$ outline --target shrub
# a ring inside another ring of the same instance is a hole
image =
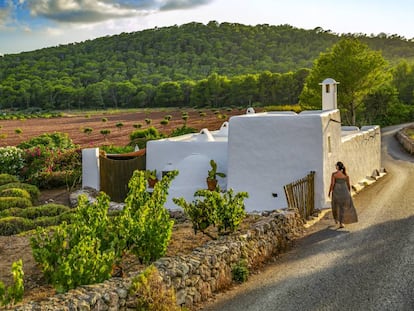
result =
[[[56,288],[57,292],[63,292],[81,285],[97,283],[101,282],[109,278],[116,254],[115,249],[117,243],[116,236],[116,229],[108,217],[107,213],[109,206],[109,197],[102,192],[98,197],[96,202],[92,203],[88,202],[86,196],[79,196],[78,207],[73,215],[73,225],[69,226],[64,222],[54,228],[52,233],[48,230],[38,227],[37,233],[31,240],[31,244],[34,258],[41,266],[46,280]]]
[[[61,224],[60,218],[55,216],[41,216],[43,217],[39,217],[32,220],[32,228],[42,227],[44,228]]]
[[[67,185],[69,188],[80,182],[80,173],[77,169],[76,171],[70,170],[65,170],[63,171],[40,172],[32,177],[31,182],[35,183],[39,188],[46,189],[51,189]]]
[[[134,148],[131,146],[117,146],[111,145],[109,146],[100,146],[100,149],[104,151],[109,154],[119,154],[126,153],[134,151]]]
[[[24,289],[24,285],[23,276],[24,276],[22,259],[12,263],[12,265],[13,285],[6,288],[3,282],[0,281],[0,305],[4,306],[15,303],[19,302],[23,299]]]
[[[198,131],[194,128],[188,127],[184,125],[184,126],[175,129],[170,133],[169,137],[174,137],[183,135],[192,133],[196,133]]]
[[[19,176],[21,170],[24,166],[24,152],[21,148],[13,147],[0,147],[0,172],[12,175]]]
[[[104,139],[108,138],[106,137],[112,132],[108,129],[102,129],[101,131],[100,129],[100,133],[104,136]]]
[[[137,129],[141,128],[142,126],[142,124],[140,123],[135,123],[137,124],[133,124],[133,127]]]
[[[240,283],[247,281],[249,275],[249,271],[247,263],[247,260],[243,259],[242,258],[239,262],[232,267],[232,279],[237,282]]]
[[[15,175],[11,175],[6,173],[2,173],[1,175],[0,173],[0,185],[3,185],[9,183],[15,182],[19,182],[19,180]]]
[[[0,197],[0,211],[11,208],[16,207],[20,208],[24,208],[32,206],[32,202],[28,199],[27,198],[9,197]]]
[[[130,134],[130,141],[129,145],[133,146],[138,145],[140,149],[142,149],[146,147],[146,142],[150,140],[154,140],[159,139],[163,137],[156,128],[152,127],[150,127],[146,129],[141,129],[134,131]]]
[[[165,284],[163,283],[158,271],[152,264],[136,277],[133,279],[130,292],[136,296],[136,310],[157,311],[177,311],[182,309],[177,305],[176,298],[173,288],[166,288]]]
[[[47,147],[51,149],[65,149],[74,148],[75,146],[72,141],[69,137],[67,133],[56,132],[51,134],[47,133],[41,135],[19,144],[18,147],[22,149],[27,149],[40,146]]]
[[[93,131],[93,129],[89,127],[85,127],[84,129],[83,127],[83,133],[88,134],[86,135],[90,135]]]
[[[120,238],[123,238],[127,248],[131,250],[142,262],[148,263],[157,259],[165,254],[171,237],[173,224],[168,211],[164,206],[168,195],[168,188],[173,178],[178,175],[178,171],[173,171],[168,173],[159,181],[155,185],[152,194],[146,192],[146,180],[144,171],[135,171],[129,183],[129,192],[125,202],[125,206],[120,217],[118,227],[120,227]]]
[[[0,220],[0,235],[4,236],[8,236],[17,234],[21,232],[33,229],[33,224],[31,220],[20,217],[6,217],[1,219]]]
[[[22,183],[18,182],[20,183],[11,183],[5,184],[0,186],[0,191],[11,188],[18,188],[26,190],[30,195],[32,199],[32,202],[36,202],[38,199],[40,195],[40,192],[37,186],[26,183]]]
[[[37,206],[28,207],[23,209],[21,208],[11,208],[0,212],[0,217],[4,217],[11,216],[21,217],[30,219],[34,219],[39,217],[48,216],[57,216],[72,209],[64,205],[51,203],[52,204],[48,204]]]
[[[126,250],[130,250],[143,262],[147,263],[158,258],[164,254],[171,236],[173,223],[168,212],[164,207],[168,193],[168,187],[173,177],[177,175],[177,171],[168,173],[155,187],[152,195],[146,191],[146,180],[142,171],[136,171],[129,183],[130,191],[126,200],[124,209],[117,216],[109,217],[108,213],[109,205],[109,198],[105,193],[100,193],[95,202],[89,202],[86,196],[80,196],[77,208],[57,216],[61,220],[65,217],[69,218],[72,224],[68,225],[64,222],[50,230],[38,227],[36,235],[31,239],[32,252],[35,259],[41,266],[46,280],[56,288],[57,292],[63,292],[81,285],[101,282],[109,278],[114,264]],[[42,218],[36,221],[44,225],[49,224],[50,219]]]
[[[241,192],[234,194],[232,188],[226,192],[222,193],[217,191],[201,190],[196,191],[194,195],[197,198],[191,203],[186,202],[184,198],[173,198],[174,203],[183,208],[186,214],[192,222],[193,228],[195,232],[200,231],[214,239],[216,238],[205,230],[210,226],[217,227],[218,235],[223,235],[236,231],[246,214],[244,208],[244,199],[248,197],[247,192]]]
[[[60,224],[64,222],[68,223],[68,224],[72,223],[75,218],[76,210],[77,209],[71,209],[67,211],[60,214],[61,215],[56,216],[58,219],[58,223]]]
[[[0,191],[0,197],[18,197],[25,198],[31,200],[31,197],[28,191],[20,188],[9,188]]]
[[[64,186],[70,187],[80,182],[81,170],[82,170],[81,149],[52,149],[41,146],[25,150],[25,162],[26,164],[22,171],[21,175],[24,180],[41,188],[50,188]]]

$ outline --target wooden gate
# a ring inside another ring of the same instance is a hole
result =
[[[133,157],[127,157],[123,158],[121,157],[113,158],[100,156],[99,160],[100,166],[100,190],[109,195],[112,201],[117,202],[124,202],[125,199],[128,193],[128,183],[135,170],[146,170],[146,157],[145,156]]]
[[[284,189],[289,209],[297,209],[304,220],[308,219],[310,215],[314,212],[314,178],[315,172],[311,171],[307,176],[301,179],[284,186]]]

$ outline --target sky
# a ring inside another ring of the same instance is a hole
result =
[[[396,0],[392,1],[378,0],[285,0],[281,1],[277,0],[0,0],[0,55],[12,54],[71,43],[76,43],[101,37],[144,30],[154,28],[197,22],[206,24],[210,21],[237,23],[254,26],[260,24],[278,25],[285,24],[304,29],[312,29],[319,27],[337,34],[351,33],[399,35],[408,39],[414,38],[414,0]]]

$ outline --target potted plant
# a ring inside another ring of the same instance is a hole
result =
[[[208,190],[212,191],[216,190],[217,186],[217,176],[223,178],[227,176],[222,172],[217,172],[217,163],[212,159],[211,158],[210,163],[211,168],[208,172],[208,175],[206,180],[207,182],[207,184]]]
[[[145,175],[146,178],[148,182],[148,186],[149,188],[153,188],[158,181],[157,175],[157,171],[155,169],[153,170],[146,170]]]

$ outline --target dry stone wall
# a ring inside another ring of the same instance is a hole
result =
[[[253,270],[264,263],[272,259],[291,245],[294,239],[302,233],[304,223],[297,212],[280,210],[263,217],[249,230],[241,234],[236,234],[228,236],[209,242],[202,247],[195,249],[191,254],[173,257],[164,257],[154,263],[167,286],[171,286],[176,290],[177,304],[189,307],[206,300],[214,294],[230,286],[232,282],[232,268],[242,260],[247,260],[249,269]],[[19,306],[12,309],[22,311],[47,310],[56,311],[71,310],[128,311],[136,309],[134,294],[128,294],[133,278],[113,278],[103,283],[79,287],[64,294],[58,295],[41,302],[34,302]]]
[[[399,130],[396,134],[396,137],[397,139],[407,152],[411,153],[409,154],[414,154],[414,140],[409,137],[406,133],[406,129],[401,129],[403,130]]]

